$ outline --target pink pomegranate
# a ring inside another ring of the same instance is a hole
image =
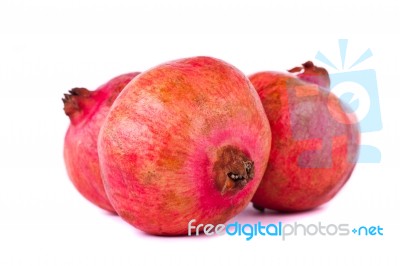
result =
[[[271,139],[268,121],[258,95],[246,77],[236,68],[220,60],[207,57],[195,57],[164,63],[141,74],[127,85],[114,104],[101,130],[99,137],[99,156],[106,192],[117,213],[124,219],[135,227],[148,233],[159,235],[179,235],[188,233],[188,222],[194,218],[198,224],[217,224],[225,222],[246,207],[253,195],[264,173],[268,159]]]
[[[342,102],[328,90],[311,83],[304,82],[299,78],[324,86],[329,86],[329,76],[325,75],[327,70],[315,69],[311,62],[304,65],[304,72],[296,76],[288,73],[268,72],[260,72],[249,77],[260,97],[271,126],[272,137],[271,152],[268,166],[261,183],[252,200],[256,208],[262,210],[266,208],[281,211],[302,211],[317,207],[334,197],[350,177],[357,160],[359,145],[359,130],[356,118]],[[290,72],[297,72],[302,69],[298,69]]]
[[[64,158],[68,174],[73,184],[82,195],[91,202],[104,209],[110,211],[114,211],[106,195],[101,177],[97,148],[97,141],[100,128],[104,122],[105,118],[109,111],[110,107],[120,92],[130,80],[138,74],[137,72],[118,76],[111,80],[94,91],[90,91],[84,88],[75,88],[69,91],[69,94],[65,94],[63,100],[65,113],[70,119],[71,123],[65,136],[64,149]]]

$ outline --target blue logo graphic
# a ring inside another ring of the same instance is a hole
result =
[[[341,70],[335,65],[322,53],[318,51],[315,58],[338,72],[329,75],[331,80],[331,91],[350,107],[352,112],[357,113],[361,133],[372,132],[376,132],[382,130],[382,125],[380,108],[376,74],[375,70],[369,69],[353,71],[352,68],[362,63],[373,55],[371,50],[367,49],[354,63],[350,64],[350,67],[346,68],[346,58],[348,39],[339,39],[339,45],[341,61]],[[358,160],[359,163],[379,163],[381,160],[381,153],[379,149],[372,145],[364,145],[360,145],[360,152]]]
[[[368,226],[362,226],[357,229],[358,228],[355,228],[352,230],[353,234],[360,236],[373,236],[378,235],[383,236],[383,226],[382,228],[379,224],[378,226],[372,226],[366,227]]]

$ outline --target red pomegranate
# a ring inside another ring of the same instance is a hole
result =
[[[197,224],[217,224],[224,223],[245,208],[250,201],[261,179],[267,164],[271,140],[269,124],[258,95],[244,74],[229,64],[220,60],[208,57],[195,57],[168,62],[155,67],[137,76],[123,91],[113,105],[99,135],[99,156],[106,192],[117,213],[125,220],[137,228],[151,234],[162,235],[175,235],[188,234],[188,223],[194,218]]]
[[[69,94],[65,94],[63,100],[65,113],[70,119],[71,123],[66,133],[64,145],[64,158],[68,174],[72,182],[79,192],[88,200],[101,208],[110,211],[114,211],[106,195],[101,177],[97,148],[97,142],[99,131],[112,104],[125,85],[133,79],[138,73],[138,72],[121,75],[114,78],[94,91],[91,91],[84,88],[75,88],[69,91]]]
[[[328,90],[316,85],[329,86],[329,78],[326,74],[326,70],[317,69],[310,63],[305,63],[303,72],[297,75],[275,72],[261,72],[250,76],[249,78],[259,94],[271,126],[272,138],[271,151],[267,169],[260,185],[252,200],[255,208],[262,210],[266,208],[281,211],[302,211],[317,207],[334,197],[350,177],[357,160],[360,139],[359,130],[356,118],[344,104]],[[301,71],[301,69],[292,69],[294,73]],[[313,82],[317,84],[307,83],[300,79]]]

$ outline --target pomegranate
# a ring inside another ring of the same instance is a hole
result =
[[[262,210],[266,208],[281,211],[301,211],[314,208],[328,201],[336,195],[349,178],[355,166],[358,154],[360,137],[356,118],[351,112],[338,98],[322,87],[329,87],[329,77],[325,74],[327,70],[315,69],[312,63],[305,63],[304,72],[296,75],[276,72],[261,72],[250,76],[249,78],[259,94],[271,126],[272,137],[271,152],[268,166],[261,183],[252,200],[255,208]],[[289,72],[297,73],[302,69],[294,69]],[[314,82],[309,83],[303,80]]]
[[[65,113],[70,119],[71,123],[66,133],[64,145],[64,158],[68,174],[70,179],[79,192],[89,201],[102,208],[109,211],[114,211],[106,195],[101,177],[97,148],[97,142],[99,131],[112,104],[120,92],[131,79],[136,76],[138,72],[121,75],[114,78],[94,91],[83,88],[75,88],[69,91],[69,94],[65,94],[63,100]]]
[[[109,198],[117,213],[125,220],[137,228],[150,234],[163,235],[177,235],[188,234],[188,222],[193,219],[202,224],[222,224],[241,211],[250,201],[261,179],[267,164],[271,140],[269,124],[258,95],[249,81],[238,69],[220,60],[208,57],[195,57],[168,62],[155,67],[141,74],[128,84],[113,105],[100,132],[99,139],[99,155],[104,184]]]

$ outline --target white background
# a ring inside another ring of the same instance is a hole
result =
[[[399,77],[400,45],[398,30],[400,9],[398,1],[274,1],[106,1],[55,1],[1,0],[0,5],[0,265],[262,265],[400,265],[398,247],[400,219],[396,216],[399,209],[399,128],[398,107],[400,99]],[[349,64],[370,47],[374,56],[355,69],[376,69],[384,130],[363,135],[363,142],[378,146],[382,153],[382,162],[378,164],[359,164],[347,185],[337,197],[320,209],[307,213],[289,215],[275,214],[259,214],[250,207],[233,220],[244,222],[261,222],[345,223],[356,226],[367,225],[379,225],[384,228],[384,236],[366,237],[294,237],[284,241],[280,239],[260,237],[247,241],[242,237],[157,237],[145,235],[119,219],[93,206],[78,194],[67,177],[62,156],[63,138],[69,122],[62,109],[61,96],[71,87],[82,86],[93,89],[114,76],[125,72],[142,71],[165,61],[189,56],[206,55],[220,58],[233,64],[247,74],[262,70],[285,70],[315,57],[317,51],[323,52],[334,64],[341,65],[337,41],[341,38],[349,39],[348,56]]]

